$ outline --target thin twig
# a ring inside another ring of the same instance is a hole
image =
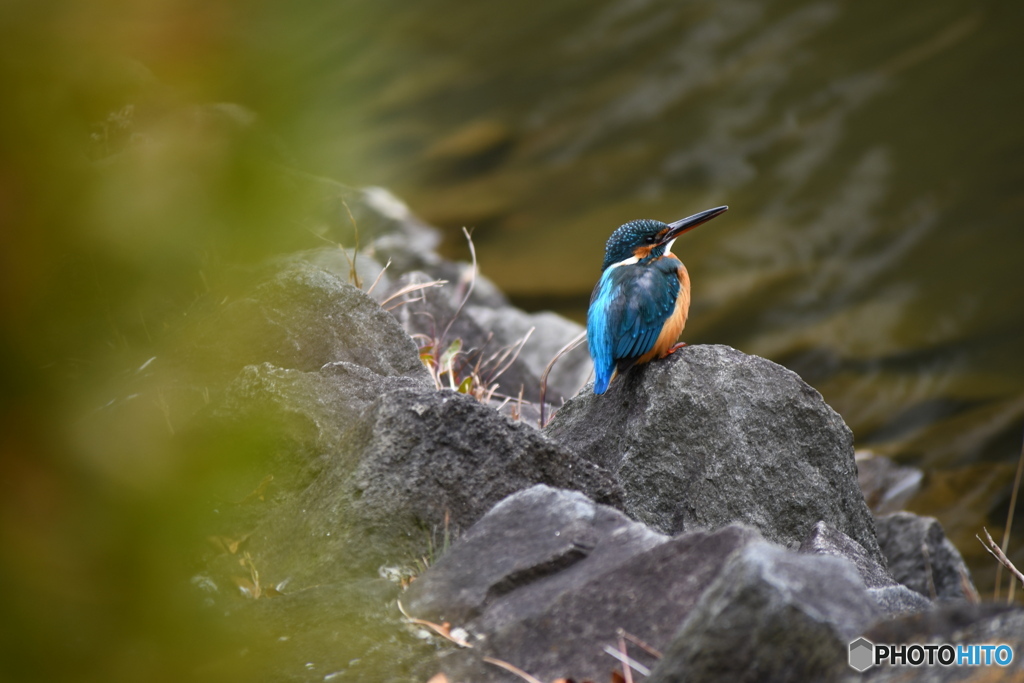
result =
[[[605,645],[603,648],[604,652],[610,655],[623,664],[624,677],[627,683],[632,683],[630,669],[635,669],[645,676],[650,676],[650,671],[647,667],[626,655],[622,654],[618,649],[610,645]]]
[[[470,283],[465,296],[439,339],[442,343],[449,332],[452,325],[458,317],[471,295],[475,287],[477,271],[477,260],[474,243],[467,229],[463,227],[463,232],[466,237],[470,251],[472,260],[472,267]]]
[[[1002,540],[1001,549],[1005,556],[1007,550],[1011,532],[1014,513],[1019,489],[1021,484],[1022,472],[1024,469],[1024,441],[1022,441],[1021,455],[1020,455],[1007,516],[1007,520]],[[1002,565],[997,567],[995,594],[994,598],[998,600],[1001,580],[1001,573]],[[1008,603],[1012,602],[1014,598],[1015,584],[1011,581],[1008,590]]]
[[[623,668],[625,683],[633,683],[632,676],[633,661],[629,657],[625,639],[621,634],[618,637],[618,645],[619,651],[622,655],[623,659],[621,660],[625,665]],[[649,675],[642,671],[640,672]]]
[[[662,659],[662,653],[641,639],[622,629],[617,629],[617,634],[623,637],[627,640],[636,645],[657,659]]]
[[[403,306],[425,300],[426,297],[420,296],[409,299],[405,299],[383,309],[390,312]]]
[[[442,286],[448,282],[445,280],[435,280],[424,283],[416,283],[407,285],[391,295],[381,303],[382,307],[394,299],[405,294],[415,291],[423,290],[432,287]]]
[[[345,208],[354,229],[354,241],[353,256],[349,259],[350,267],[350,275],[354,285],[361,290],[361,286],[356,267],[356,263],[359,247],[359,236],[358,227],[350,208],[344,198],[341,198],[342,204]],[[347,258],[347,251],[345,251],[346,255]]]
[[[512,352],[511,357],[504,366],[489,378],[492,381],[496,380],[506,371],[512,366],[517,359],[526,343],[536,328],[535,327],[531,327],[523,338],[516,344],[512,346]]]
[[[972,583],[965,567],[959,566],[959,577],[961,589],[964,596],[968,603],[973,604],[979,604],[981,600],[978,592]]]
[[[368,295],[371,294],[374,289],[379,282],[384,273],[393,261],[389,258],[387,262],[378,274],[373,282],[366,292]]]
[[[518,676],[529,683],[542,683],[540,680],[515,666],[505,661],[490,657],[484,655],[483,661],[490,663],[506,670]]]
[[[542,374],[540,381],[540,415],[539,426],[545,428],[545,400],[548,376],[557,360],[563,355],[574,349],[582,343],[586,338],[586,332],[585,330],[558,351],[548,364]]]
[[[456,644],[462,647],[469,648],[473,648],[473,645],[462,639],[456,637],[451,634],[451,629],[449,624],[437,624],[433,622],[412,617],[407,614],[399,600],[397,603],[399,610],[405,619],[410,623],[415,625],[424,626],[432,630],[439,635]]]
[[[983,527],[983,530],[986,535],[987,542],[976,534],[976,538],[980,541],[989,553],[1003,566],[1005,566],[1024,586],[1024,575],[1010,561],[992,538],[987,529]]]

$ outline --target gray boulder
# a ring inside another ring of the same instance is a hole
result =
[[[353,249],[346,249],[339,245],[322,247],[291,253],[274,261],[283,268],[292,263],[304,262],[330,273],[342,281],[354,284],[353,269],[362,291],[366,291],[369,296],[379,302],[379,294],[392,288],[392,278],[382,264],[365,252],[357,252]]]
[[[619,628],[657,648],[664,646],[733,553],[761,537],[752,529],[733,526],[711,533],[697,531],[669,539],[607,507],[594,504],[578,493],[537,486],[509,497],[489,512],[435,565],[409,588],[407,607],[412,616],[446,622],[464,630],[473,649],[451,651],[440,661],[450,680],[515,681],[515,676],[483,660],[489,657],[510,663],[544,681],[568,676],[577,680],[607,680],[619,663],[604,648],[617,645]],[[652,668],[657,661],[634,647],[631,656]]]
[[[931,599],[950,600],[973,598],[977,596],[969,571],[958,550],[946,537],[941,525],[935,518],[921,516],[908,512],[898,512],[878,518],[876,523],[879,544],[887,559],[889,569],[896,581]]]
[[[503,499],[464,534],[451,549],[407,591],[407,609],[418,617],[465,626],[479,618],[497,602],[516,593],[495,610],[505,618],[521,618],[547,609],[551,598],[572,587],[566,583],[584,582],[611,570],[669,539],[609,507],[597,504],[579,492],[536,485]]]
[[[354,512],[378,529],[393,528],[396,535],[404,534],[413,518],[420,524],[441,525],[448,519],[452,533],[461,533],[504,497],[537,483],[582,491],[595,500],[608,504],[621,505],[621,490],[601,468],[558,447],[532,427],[505,418],[470,397],[453,392],[397,391],[381,397],[373,406],[361,433],[367,438],[360,446],[357,466],[346,488]]]
[[[726,681],[793,682],[838,680],[846,671],[846,645],[881,615],[868,597],[863,582],[851,564],[837,557],[796,554],[768,543],[751,543],[734,555],[688,616],[647,681],[658,683],[681,681],[694,683]]]
[[[626,513],[668,534],[696,527],[715,529],[738,521],[756,527],[767,539],[797,548],[818,521],[825,521],[857,542],[874,562],[885,565],[874,534],[874,523],[858,486],[850,430],[814,389],[792,372],[772,362],[722,346],[688,346],[668,358],[635,368],[613,382],[607,394],[596,396],[587,389],[564,405],[545,431],[554,441],[611,471],[624,488]]]

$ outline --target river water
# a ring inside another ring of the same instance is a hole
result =
[[[692,343],[724,343],[787,365],[818,389],[854,430],[858,445],[926,470],[925,486],[910,507],[939,517],[985,583],[992,566],[973,536],[984,522],[996,534],[1003,528],[1024,425],[1024,163],[1022,54],[1013,26],[1021,26],[1024,5],[1007,2],[939,2],[695,0],[677,3],[633,1],[500,4],[434,0],[369,9],[356,28],[343,12],[327,18],[345,38],[306,65],[326,84],[300,126],[317,144],[309,145],[303,162],[346,181],[385,184],[407,199],[416,213],[447,230],[452,255],[467,256],[458,229],[471,227],[482,270],[527,309],[553,308],[582,321],[608,234],[625,220],[647,217],[670,221],[721,203],[732,206],[726,215],[677,241],[675,249],[690,269],[695,300],[684,339]],[[1024,561],[1024,541],[1014,556]]]

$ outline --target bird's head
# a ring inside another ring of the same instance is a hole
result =
[[[699,213],[669,224],[649,219],[634,220],[624,224],[614,231],[607,242],[602,271],[612,266],[649,261],[659,257],[670,251],[673,242],[679,235],[704,223],[725,212],[729,207],[721,206]]]

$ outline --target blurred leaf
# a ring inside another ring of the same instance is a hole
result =
[[[456,355],[461,351],[463,343],[461,339],[455,339],[449,346],[442,355],[440,364],[442,371],[451,371],[451,365]]]

